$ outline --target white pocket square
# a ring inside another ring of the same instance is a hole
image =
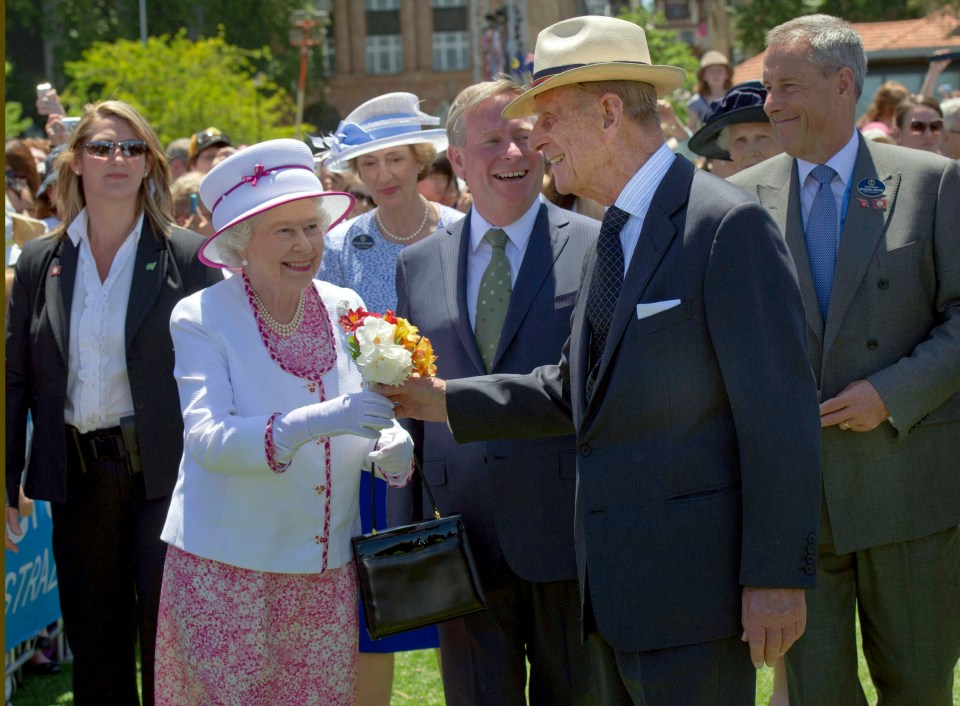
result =
[[[637,319],[640,320],[673,308],[677,306],[681,303],[681,299],[672,299],[659,302],[641,303],[636,306]]]

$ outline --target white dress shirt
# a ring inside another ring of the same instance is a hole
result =
[[[101,283],[90,245],[88,230],[88,215],[84,207],[68,228],[67,235],[75,246],[79,246],[78,261],[70,317],[68,374],[65,407],[65,423],[76,427],[82,433],[117,426],[121,418],[132,415],[134,410],[126,365],[125,322],[133,274],[133,267],[143,222],[143,213],[113,258],[107,278]]]
[[[481,280],[492,256],[492,247],[484,237],[488,230],[498,227],[492,225],[478,213],[475,207],[470,210],[470,240],[467,261],[466,284],[466,300],[471,329],[475,327],[477,299]],[[534,226],[540,209],[542,197],[538,197],[524,214],[514,222],[501,228],[507,234],[508,238],[505,248],[505,253],[510,264],[512,285],[516,283],[518,273]]]
[[[620,237],[624,255],[624,276],[625,276],[638,242],[645,218],[654,194],[674,161],[676,157],[665,142],[632,177],[618,196],[614,205],[630,214],[630,218],[621,230]]]

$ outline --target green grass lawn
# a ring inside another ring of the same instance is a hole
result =
[[[443,691],[435,656],[432,650],[398,653],[392,706],[444,706]],[[62,673],[58,676],[28,677],[24,688],[16,692],[11,699],[12,706],[48,706],[73,704],[70,682],[71,665],[64,665]],[[759,672],[757,683],[757,706],[766,706],[772,690],[772,670],[765,668]],[[876,704],[876,694],[867,677],[866,667],[861,654],[860,673],[870,704]],[[960,669],[954,669],[954,706],[960,706]]]

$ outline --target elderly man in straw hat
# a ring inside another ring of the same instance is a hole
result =
[[[754,704],[755,668],[776,661],[805,629],[805,591],[814,583],[820,491],[817,389],[804,350],[803,308],[793,262],[773,219],[741,190],[695,168],[666,147],[657,120],[656,99],[679,86],[685,74],[676,67],[652,65],[642,28],[606,17],[579,17],[547,27],[536,41],[534,85],[505,108],[504,117],[538,116],[528,141],[551,163],[560,191],[586,196],[608,206],[595,252],[589,252],[572,318],[572,332],[558,365],[541,366],[531,373],[455,380],[419,379],[383,393],[394,398],[397,414],[448,422],[458,442],[494,438],[532,438],[574,431],[577,437],[576,548],[585,636],[597,685],[605,705]]]

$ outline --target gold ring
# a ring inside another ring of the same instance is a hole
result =
[[[843,430],[850,430],[851,428],[848,421],[843,421],[840,425],[840,429]]]

